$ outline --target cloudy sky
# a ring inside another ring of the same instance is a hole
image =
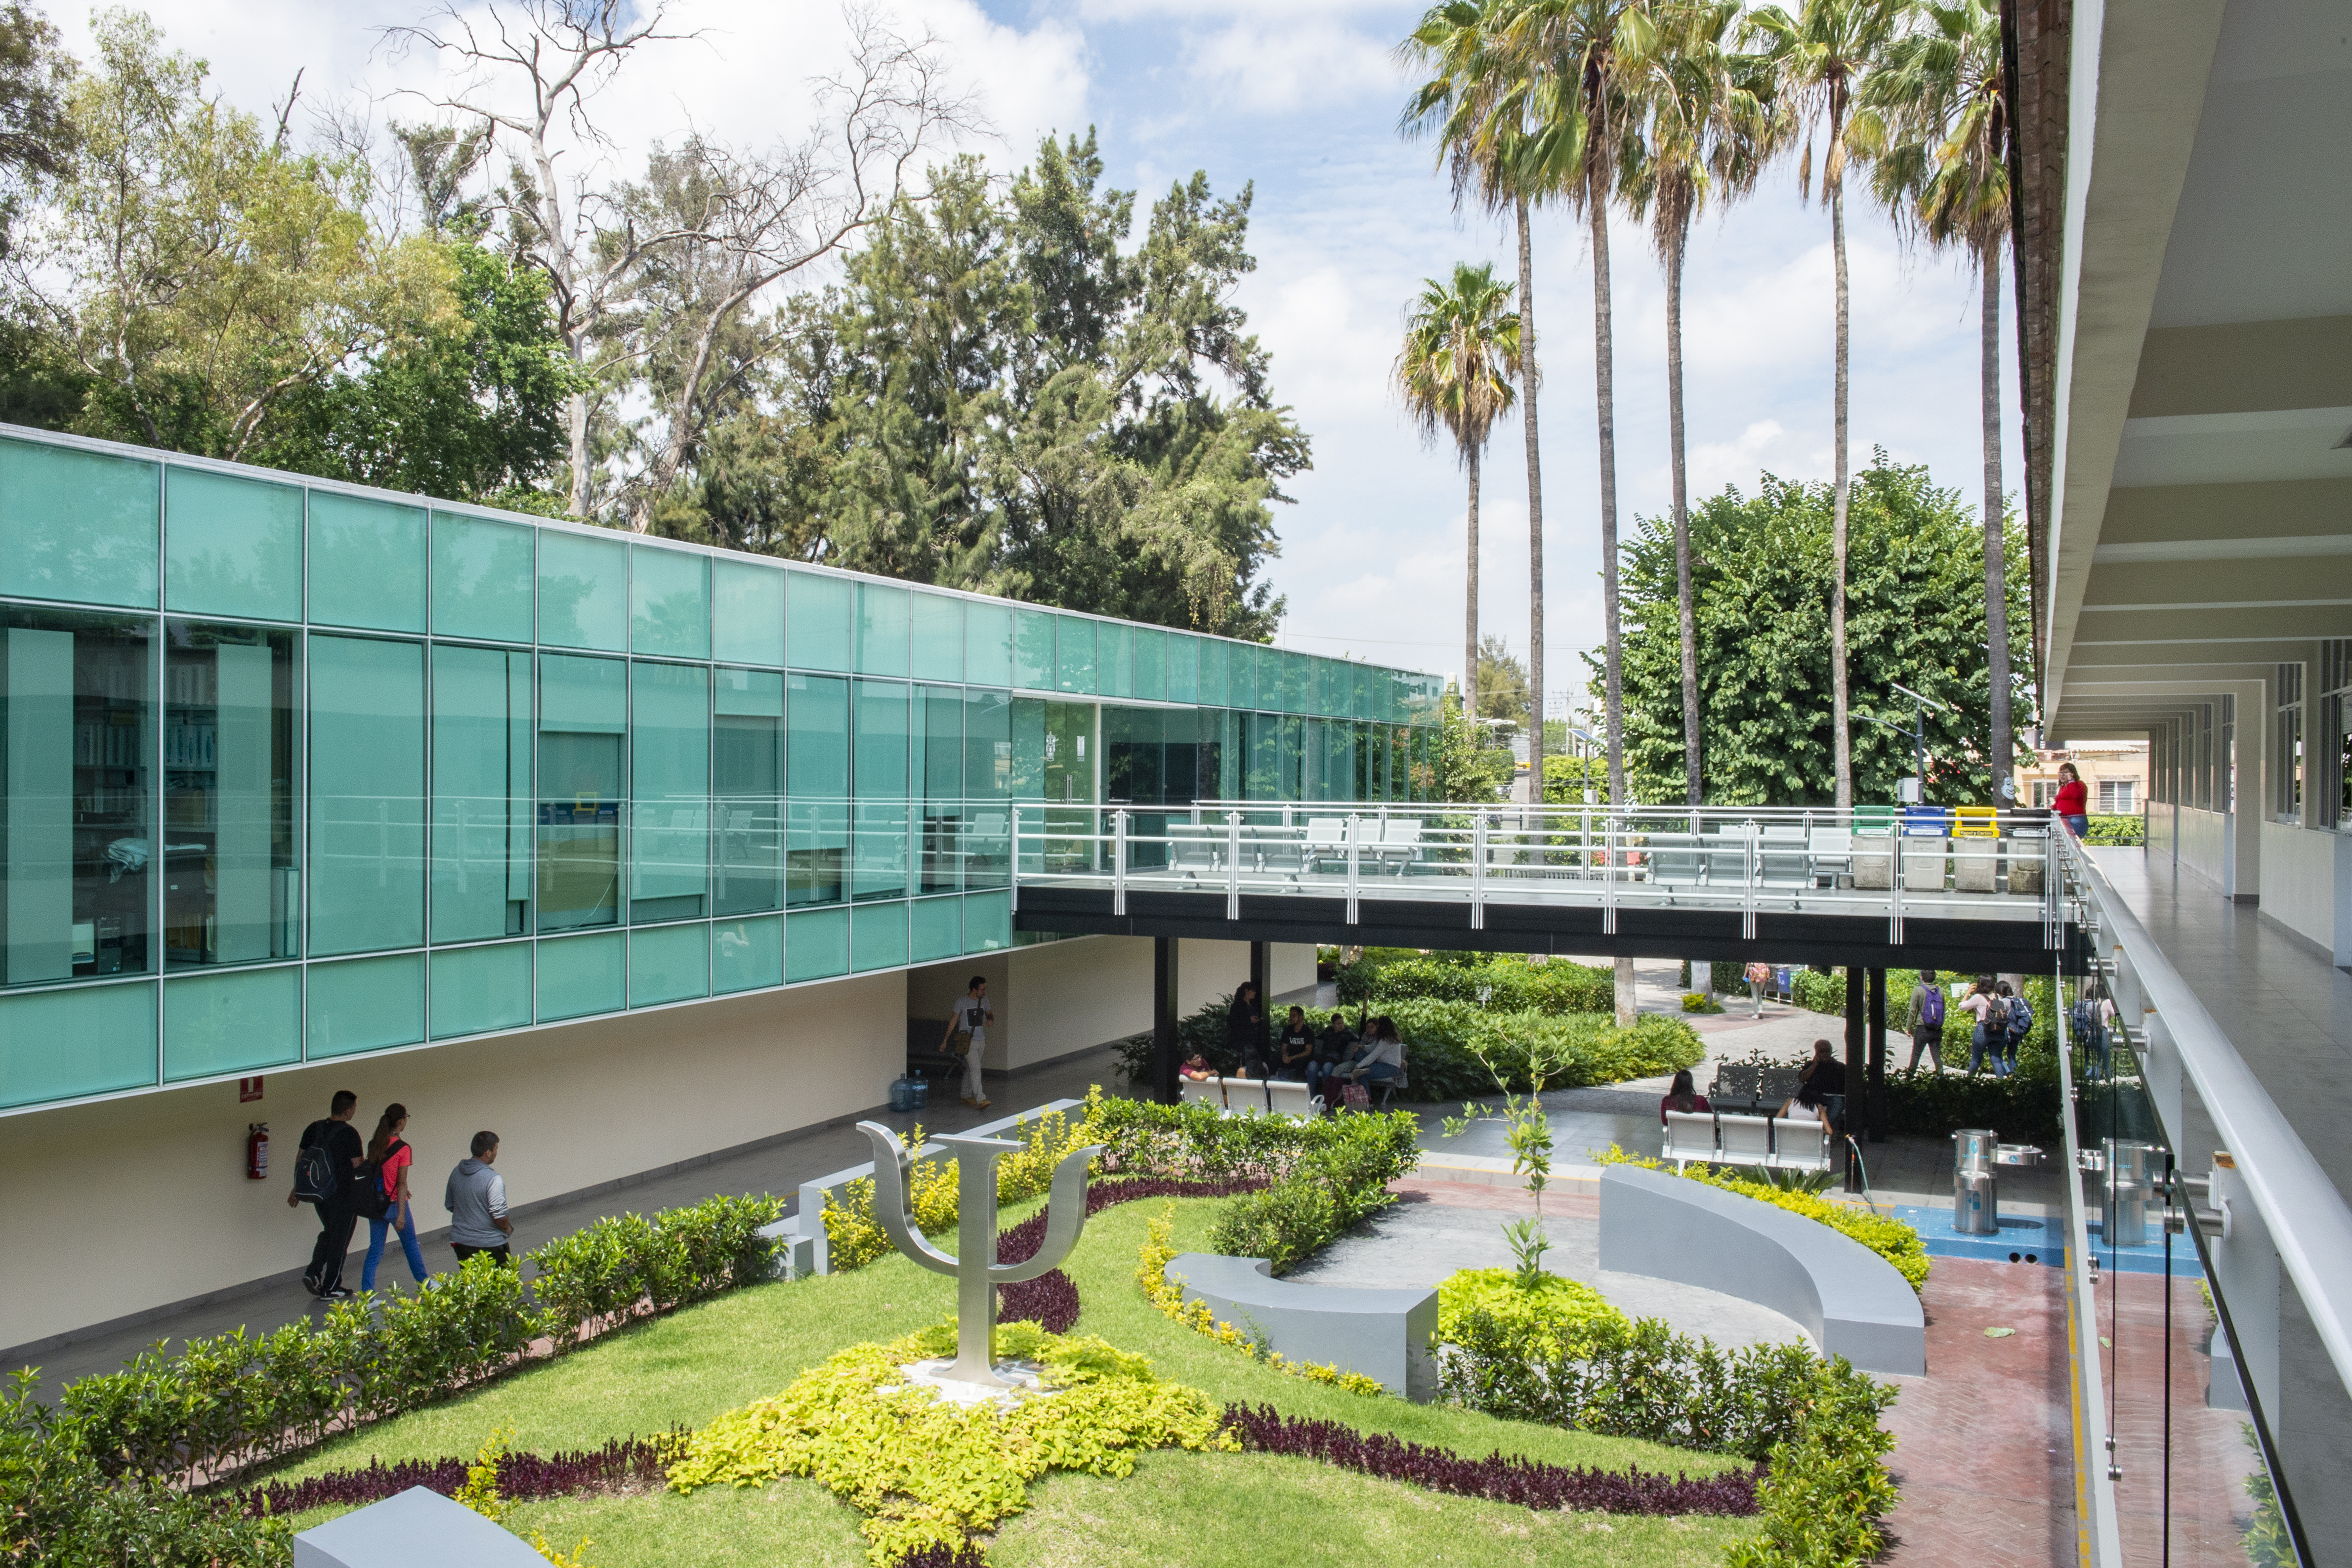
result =
[[[1465,522],[1463,477],[1451,455],[1418,444],[1387,384],[1406,303],[1424,279],[1465,258],[1514,267],[1508,237],[1493,220],[1455,214],[1427,148],[1395,133],[1407,82],[1390,57],[1419,8],[1364,0],[896,0],[885,13],[936,33],[998,135],[982,148],[1009,170],[1046,133],[1099,128],[1111,179],[1150,200],[1199,168],[1221,194],[1255,183],[1252,245],[1260,265],[1243,299],[1273,359],[1275,388],[1313,437],[1315,463],[1276,519],[1284,544],[1273,580],[1288,600],[1286,644],[1451,673],[1460,666]],[[1802,203],[1786,169],[1740,206],[1701,221],[1690,251],[1685,305],[1687,424],[1694,498],[1773,473],[1828,478],[1832,298],[1827,213]],[[1942,256],[1905,253],[1884,217],[1851,203],[1855,466],[1877,445],[1973,498],[1980,489],[1978,289],[1965,267]],[[646,49],[593,103],[614,145],[600,156],[625,174],[650,141],[693,125],[740,143],[766,143],[800,129],[810,79],[840,68],[845,25],[828,0],[682,0],[667,9],[673,26],[702,36]],[[299,68],[304,97],[422,119],[402,90],[448,91],[451,68],[425,50],[392,50],[379,29],[425,16],[416,0],[162,0],[149,10],[173,43],[207,58],[226,98],[258,112],[282,98]],[[1591,253],[1581,221],[1549,212],[1537,217],[1534,270],[1541,351],[1549,687],[1570,685],[1573,654],[1601,639]],[[1667,506],[1662,286],[1644,233],[1620,224],[1612,232],[1621,528]],[[1524,650],[1529,637],[1523,439],[1516,424],[1497,430],[1482,499],[1482,627]],[[88,55],[86,17],[59,6],[53,14],[77,54]],[[2020,470],[2013,438],[2004,468],[2013,493]]]

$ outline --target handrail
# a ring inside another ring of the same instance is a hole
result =
[[[2352,1206],[2326,1173],[2231,1040],[2093,860],[2068,835],[2059,851],[2097,909],[2100,924],[2114,951],[2127,962],[2147,1005],[2162,1020],[2219,1138],[2256,1205],[2284,1267],[2292,1279],[2340,1378],[2352,1390]]]
[[[2059,1001],[2063,988],[2053,980],[2053,1008],[2057,1047],[2065,1194],[2067,1310],[2073,1394],[2078,1517],[2087,1538],[2086,1568],[2122,1568],[2120,1533],[2114,1483],[2107,1468],[2111,1442],[2097,1321],[2086,1202],[2081,1179],[2082,1159],[2076,1121],[2067,1009]]]

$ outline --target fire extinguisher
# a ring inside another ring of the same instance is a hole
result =
[[[249,1123],[247,1154],[247,1176],[254,1180],[266,1180],[268,1173],[268,1159],[269,1141],[267,1122]]]

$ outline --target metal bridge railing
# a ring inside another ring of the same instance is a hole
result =
[[[1204,802],[1181,806],[997,804],[1010,820],[1014,894],[1034,886],[1106,889],[1119,914],[1137,890],[1223,893],[1228,919],[1239,920],[1244,895],[1341,899],[1353,924],[1367,900],[1460,900],[1476,930],[1494,903],[1592,907],[1612,933],[1623,910],[1722,910],[1738,914],[1744,937],[1754,939],[1759,915],[1780,911],[1884,918],[1895,943],[1911,917],[2039,921],[2050,949],[2063,945],[2063,921],[2050,868],[2053,823],[2044,814],[1926,807],[1852,809],[1551,806],[1463,807]]]

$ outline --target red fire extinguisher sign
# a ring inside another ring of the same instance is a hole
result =
[[[264,1097],[264,1079],[262,1076],[243,1077],[238,1080],[240,1103],[260,1102]]]

